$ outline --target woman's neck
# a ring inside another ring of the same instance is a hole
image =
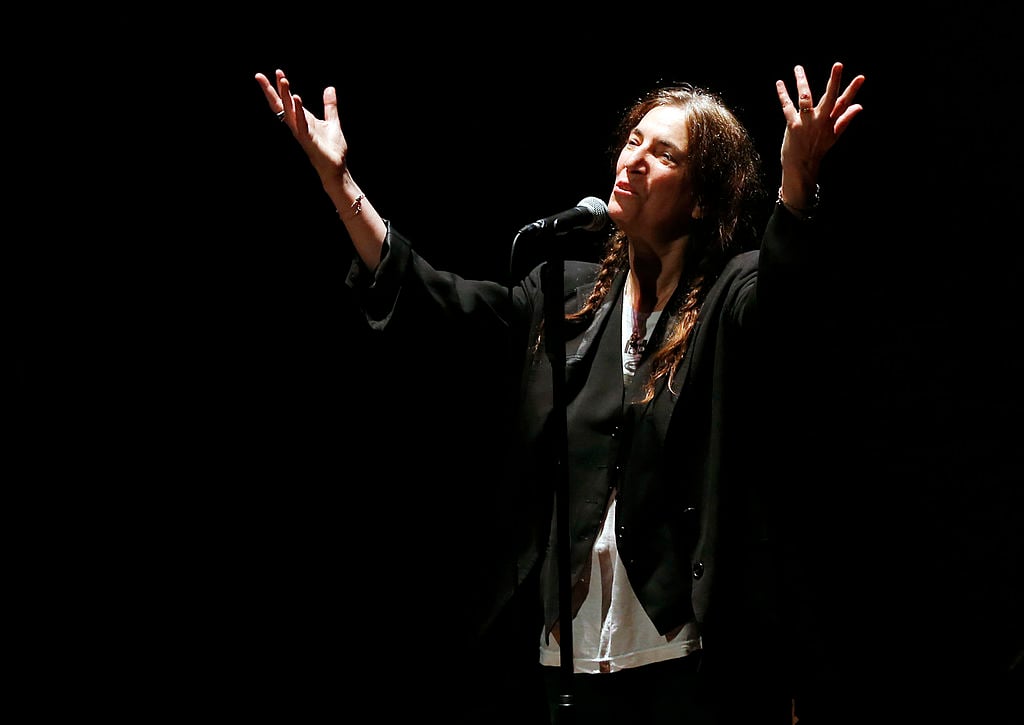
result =
[[[684,244],[675,244],[660,253],[640,253],[631,245],[629,251],[630,266],[628,283],[631,287],[634,310],[647,313],[663,309],[675,291],[682,274]]]

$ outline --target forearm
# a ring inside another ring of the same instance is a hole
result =
[[[382,246],[387,230],[384,221],[361,191],[349,173],[322,179],[322,183],[349,235],[356,252],[365,265],[372,270],[380,264]]]

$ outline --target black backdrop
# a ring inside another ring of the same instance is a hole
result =
[[[437,9],[399,18],[379,9],[342,9],[328,16],[189,21],[157,53],[159,70],[141,91],[138,140],[123,152],[118,203],[104,208],[93,245],[80,244],[81,232],[21,249],[16,257],[17,401],[25,404],[18,444],[49,491],[55,476],[84,482],[59,493],[61,519],[82,528],[81,511],[91,512],[76,554],[59,554],[70,581],[85,581],[103,621],[134,634],[107,645],[127,659],[166,655],[178,694],[166,706],[190,707],[193,693],[220,694],[217,707],[281,712],[348,707],[344,688],[427,682],[450,700],[460,693],[444,672],[466,664],[445,648],[477,566],[486,566],[488,502],[479,473],[494,452],[486,360],[458,369],[439,339],[434,349],[385,350],[369,335],[341,282],[352,253],[339,221],[299,148],[267,107],[252,75],[284,68],[311,110],[320,116],[322,87],[335,84],[356,178],[376,206],[436,265],[465,275],[505,278],[514,231],[527,222],[570,207],[586,195],[606,196],[612,179],[607,148],[618,112],[653,82],[683,80],[719,90],[755,134],[771,185],[783,126],[773,83],[803,63],[818,92],[834,59],[868,78],[859,100],[867,107],[829,158],[822,186],[851,211],[835,298],[849,322],[849,335],[834,351],[837,408],[826,448],[857,461],[825,505],[848,515],[832,536],[872,529],[891,547],[906,539],[942,542],[904,547],[902,557],[934,556],[922,589],[899,610],[942,602],[935,619],[956,608],[932,590],[971,569],[971,613],[983,612],[995,635],[1019,600],[1018,374],[1016,273],[1020,266],[1015,127],[1004,105],[1012,93],[1009,24],[975,11],[936,13],[926,26],[852,14],[820,31],[783,19],[668,19],[659,13],[539,20],[527,12],[449,17]],[[362,665],[365,674],[339,686],[342,671]],[[55,506],[52,494],[32,495],[44,512]],[[72,626],[91,646],[103,639]],[[145,51],[142,34],[128,42]]]

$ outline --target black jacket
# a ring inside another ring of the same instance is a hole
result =
[[[622,274],[591,324],[566,329],[566,381],[573,582],[583,573],[612,486],[618,487],[617,542],[633,587],[660,633],[695,619],[700,624],[706,654],[736,646],[771,661],[779,638],[776,588],[779,562],[773,512],[780,503],[770,486],[786,428],[772,419],[786,393],[774,387],[794,331],[803,325],[817,223],[797,220],[779,207],[770,218],[760,249],[740,253],[725,266],[704,303],[684,361],[670,391],[663,381],[651,403],[631,404],[647,371],[646,359],[628,390],[621,385],[620,333]],[[476,579],[486,600],[480,607],[480,623],[486,623],[543,561],[547,585],[546,622],[551,625],[558,614],[553,497],[559,452],[552,449],[552,372],[538,333],[544,318],[542,264],[511,288],[496,282],[467,280],[432,268],[390,224],[382,262],[373,273],[355,259],[347,278],[372,328],[385,333],[459,325],[477,360],[509,360],[519,383],[511,403],[516,407],[508,458],[483,477],[496,485],[502,480],[500,512],[494,511],[493,539],[500,542],[496,561]],[[598,266],[590,262],[564,263],[564,310],[577,310],[588,297]],[[664,314],[653,336],[657,338],[670,320]]]

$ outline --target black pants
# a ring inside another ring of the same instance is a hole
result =
[[[611,673],[597,674],[574,674],[571,679],[571,693],[567,693],[559,667],[543,667],[551,719],[553,724],[576,723],[583,725],[669,725],[705,725],[715,722],[710,704],[700,691],[698,680],[699,652],[689,656]],[[572,695],[568,705],[563,704],[566,693]]]

